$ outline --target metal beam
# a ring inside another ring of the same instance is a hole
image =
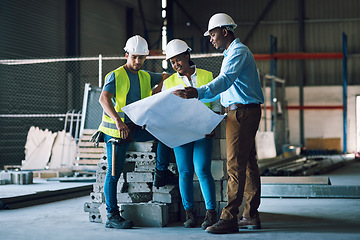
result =
[[[299,52],[305,52],[305,22],[304,24],[305,16],[305,4],[304,0],[298,0],[298,15],[299,13],[298,20],[299,48]],[[299,104],[301,108],[304,104],[304,96],[305,74],[305,64],[304,60],[299,60],[298,70],[299,86]],[[304,111],[300,109],[299,114],[299,120],[300,144],[305,147],[304,126]]]
[[[247,35],[244,39],[243,43],[246,45],[248,41],[253,34],[253,33],[256,29],[259,24],[264,18],[267,14],[275,1],[276,0],[269,0],[263,11],[261,13],[255,22]]]
[[[261,197],[274,197],[279,198],[277,197],[296,198],[349,198],[360,199],[360,186],[346,185],[343,186],[339,185],[310,185],[300,184],[296,185],[292,184],[284,185],[275,184],[271,185],[263,184],[261,186]]]
[[[192,26],[193,24],[197,30],[203,34],[205,31],[202,29],[201,28],[196,22],[193,18],[186,10],[183,6],[183,4],[181,4],[177,1],[179,0],[173,0],[179,8],[188,18],[191,22]]]

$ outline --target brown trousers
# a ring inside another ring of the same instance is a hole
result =
[[[239,212],[239,208],[245,195],[246,201],[243,216],[247,218],[258,217],[258,208],[260,204],[260,193],[261,189],[259,169],[257,164],[255,144],[255,136],[259,125],[261,114],[261,110],[260,106],[257,108],[240,108],[235,110],[229,111],[226,120],[226,134],[227,156],[227,170],[228,174],[227,197],[227,205],[223,208],[222,213],[220,218],[226,220],[231,220],[236,219]]]

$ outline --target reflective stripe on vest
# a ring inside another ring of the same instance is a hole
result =
[[[114,105],[115,110],[119,115],[124,122],[125,113],[120,109],[126,105],[126,100],[130,87],[130,81],[126,71],[123,66],[107,74],[105,78],[114,71],[115,77],[115,85],[116,89],[115,98],[115,107]],[[102,122],[99,127],[99,130],[108,135],[113,137],[120,138],[120,135],[115,122],[109,115],[104,112],[103,111]],[[151,79],[150,74],[144,71],[140,70],[138,72],[139,79],[141,95],[141,99],[145,98],[151,95]]]
[[[209,71],[197,68],[196,70],[197,72],[197,86],[195,87],[201,87],[199,86],[205,85],[213,80],[213,74],[210,72]],[[165,88],[168,89],[169,89],[178,85],[180,85],[182,84],[185,88],[186,86],[182,79],[178,77],[177,73],[174,73],[168,78],[164,81]],[[210,108],[210,103],[204,103],[204,104]]]

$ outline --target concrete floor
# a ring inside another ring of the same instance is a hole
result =
[[[206,239],[274,239],[278,240],[299,239],[323,240],[344,239],[360,239],[360,199],[326,199],[262,198],[260,209],[263,230],[243,231],[235,234],[219,235],[209,234],[199,228],[191,229],[184,229],[181,222],[164,228],[137,228],[128,230],[106,229],[103,224],[89,222],[89,214],[83,211],[84,202],[89,201],[89,196],[78,198],[40,205],[12,210],[0,210],[0,239],[9,240],[35,240],[49,239],[53,240],[60,239],[70,240],[89,239],[130,239],[134,240],[149,239],[159,240],[178,239],[195,239],[199,240]],[[360,185],[360,162],[355,163],[327,174],[333,184],[342,185]]]

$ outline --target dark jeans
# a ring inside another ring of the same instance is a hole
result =
[[[227,170],[228,174],[227,197],[228,198],[227,205],[222,209],[221,219],[229,220],[236,219],[239,212],[239,208],[245,195],[246,199],[246,205],[244,210],[243,217],[258,217],[258,208],[260,204],[260,176],[256,158],[255,141],[255,136],[259,125],[261,114],[261,110],[260,106],[257,108],[240,108],[228,112],[226,119],[226,134],[227,156]]]

